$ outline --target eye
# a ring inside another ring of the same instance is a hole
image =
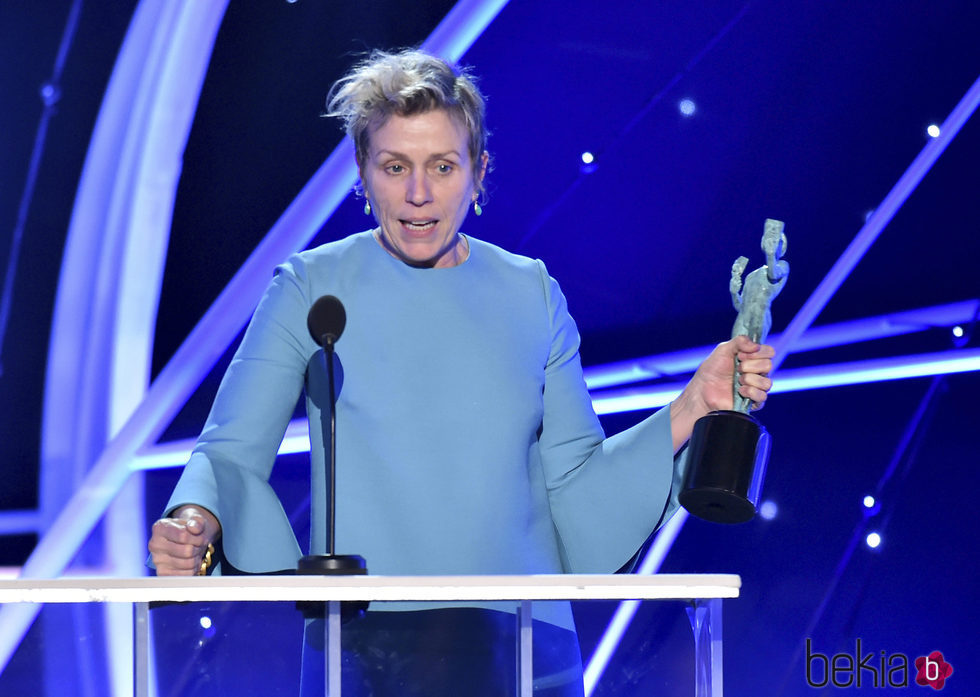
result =
[[[442,174],[449,174],[454,171],[455,167],[451,164],[447,163],[441,163],[436,166],[437,173]]]
[[[393,163],[385,167],[385,171],[391,174],[399,174],[403,172],[405,168],[401,164]]]

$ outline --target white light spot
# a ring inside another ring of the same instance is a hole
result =
[[[876,532],[872,532],[867,535],[866,539],[866,543],[869,548],[875,549],[880,545],[882,540],[880,535]]]
[[[584,164],[592,164],[595,159],[594,154],[588,151],[584,151],[581,156],[581,159]]]
[[[762,518],[766,520],[770,520],[774,519],[778,512],[778,507],[776,503],[770,500],[766,500],[760,505],[759,513]]]
[[[874,209],[870,209],[865,212],[864,217],[864,222],[867,223],[875,212]]]
[[[212,621],[210,617],[206,616],[202,616],[200,619],[200,624],[203,629],[209,629],[212,625]]]
[[[865,508],[872,509],[875,505],[876,501],[874,497],[870,495],[866,495],[863,500],[863,504]]]
[[[935,124],[932,124],[927,127],[927,133],[930,137],[935,138],[939,136],[941,131],[939,126]]]
[[[679,102],[678,107],[681,114],[687,117],[693,116],[696,110],[696,106],[694,102],[690,99],[684,99]]]
[[[962,338],[964,335],[964,331],[961,326],[957,325],[952,328],[952,333],[955,338]]]

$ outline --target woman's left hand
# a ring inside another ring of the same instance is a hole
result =
[[[738,336],[728,341],[718,344],[698,368],[695,374],[679,396],[671,404],[671,426],[675,452],[689,439],[695,422],[707,413],[717,410],[729,410],[733,408],[733,385],[736,356],[740,363],[739,394],[752,401],[754,410],[762,408],[773,385],[767,374],[772,370],[773,346],[755,343],[745,336]]]

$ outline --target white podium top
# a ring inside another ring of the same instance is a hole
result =
[[[174,602],[257,601],[450,601],[538,600],[628,600],[673,599],[684,600],[738,597],[741,581],[738,575],[724,574],[591,575],[569,575],[487,576],[241,576],[31,579],[0,580],[0,603]]]

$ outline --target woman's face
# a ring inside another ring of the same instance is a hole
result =
[[[458,231],[474,199],[473,169],[467,146],[468,140],[466,128],[442,109],[406,117],[393,115],[380,127],[369,131],[367,159],[360,164],[363,186],[381,230],[382,240],[389,252],[406,263],[416,266],[445,267],[458,264],[462,258],[456,248]],[[480,177],[485,171],[486,155]]]

